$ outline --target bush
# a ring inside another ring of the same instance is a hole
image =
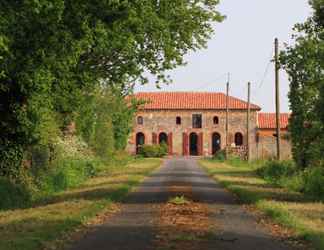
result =
[[[257,173],[265,179],[270,182],[278,184],[282,181],[282,178],[293,176],[296,172],[296,168],[295,164],[291,161],[267,161],[265,165],[260,168],[257,169]]]
[[[225,154],[226,154],[225,150],[221,150],[217,152],[213,155],[213,159],[216,160],[221,161],[225,161]]]
[[[324,168],[317,167],[315,168],[306,170],[304,176],[304,186],[305,184],[304,191],[305,193],[313,197],[320,198],[318,199],[324,200]]]
[[[31,201],[32,194],[31,192],[26,185],[22,183],[20,184],[13,183],[12,181],[7,178],[1,176],[0,181],[0,209],[6,209],[10,208],[23,207]]]
[[[304,176],[302,172],[298,172],[294,174],[295,175],[285,177],[281,177],[279,183],[280,186],[285,187],[289,190],[297,192],[304,192],[305,186],[305,180]]]
[[[150,145],[144,145],[140,147],[139,151],[139,155],[149,158],[162,157],[166,155],[167,155],[168,148],[166,144],[164,143],[160,144]]]
[[[41,190],[46,193],[52,193],[65,190],[65,189],[78,186],[88,179],[96,175],[100,168],[101,162],[91,159],[65,159],[56,163],[55,167],[43,172],[38,179],[38,185]]]

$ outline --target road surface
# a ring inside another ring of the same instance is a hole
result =
[[[234,196],[218,184],[205,173],[198,165],[196,159],[188,158],[176,158],[165,160],[163,166],[156,171],[149,177],[133,192],[128,197],[122,205],[121,210],[102,224],[97,226],[82,238],[71,245],[70,250],[138,250],[167,249],[182,249],[174,245],[170,248],[160,247],[156,244],[156,238],[161,228],[158,224],[160,213],[160,207],[164,204],[172,197],[190,192],[193,201],[201,203],[208,207],[208,222],[211,227],[213,237],[204,241],[204,245],[191,244],[190,249],[195,250],[209,249],[230,250],[289,250],[293,248],[274,238],[265,226],[257,223],[257,219],[251,214],[242,208],[235,200]]]

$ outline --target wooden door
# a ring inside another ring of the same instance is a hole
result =
[[[171,131],[168,135],[168,154],[171,155],[173,154],[173,142],[172,133]]]
[[[188,154],[189,141],[188,134],[184,132],[183,135],[183,155],[185,156],[189,155]]]
[[[203,134],[202,132],[198,134],[198,155],[201,156],[203,155]]]

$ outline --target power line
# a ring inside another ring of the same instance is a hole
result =
[[[265,69],[264,73],[258,86],[256,90],[259,90],[263,85],[265,81],[266,77],[268,74],[270,66],[272,63],[273,53],[273,49],[271,49],[271,53],[270,54],[268,63]]]
[[[229,73],[224,73],[220,75],[215,78],[213,82],[208,83],[205,84],[198,87],[194,89],[193,90],[193,91],[201,89],[203,89],[212,85],[212,84],[216,84],[215,83],[214,81],[218,80],[222,78]]]

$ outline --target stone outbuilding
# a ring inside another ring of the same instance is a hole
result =
[[[132,132],[129,139],[127,149],[131,154],[136,154],[140,146],[144,144],[156,144],[164,142],[167,143],[169,155],[182,156],[210,156],[221,150],[226,148],[226,95],[222,93],[208,92],[141,92],[134,94],[133,98],[145,102],[140,107],[135,118]],[[274,114],[260,113],[261,109],[258,105],[251,104],[249,133],[250,151],[250,159],[265,158],[271,158],[275,156],[275,119]],[[228,131],[227,146],[230,151],[246,158],[247,146],[247,102],[234,97],[230,96],[228,100],[229,115],[228,116]],[[285,145],[283,148],[285,158],[290,158],[290,144],[287,137],[281,137]],[[281,123],[283,135],[287,134],[288,114],[281,115]]]

